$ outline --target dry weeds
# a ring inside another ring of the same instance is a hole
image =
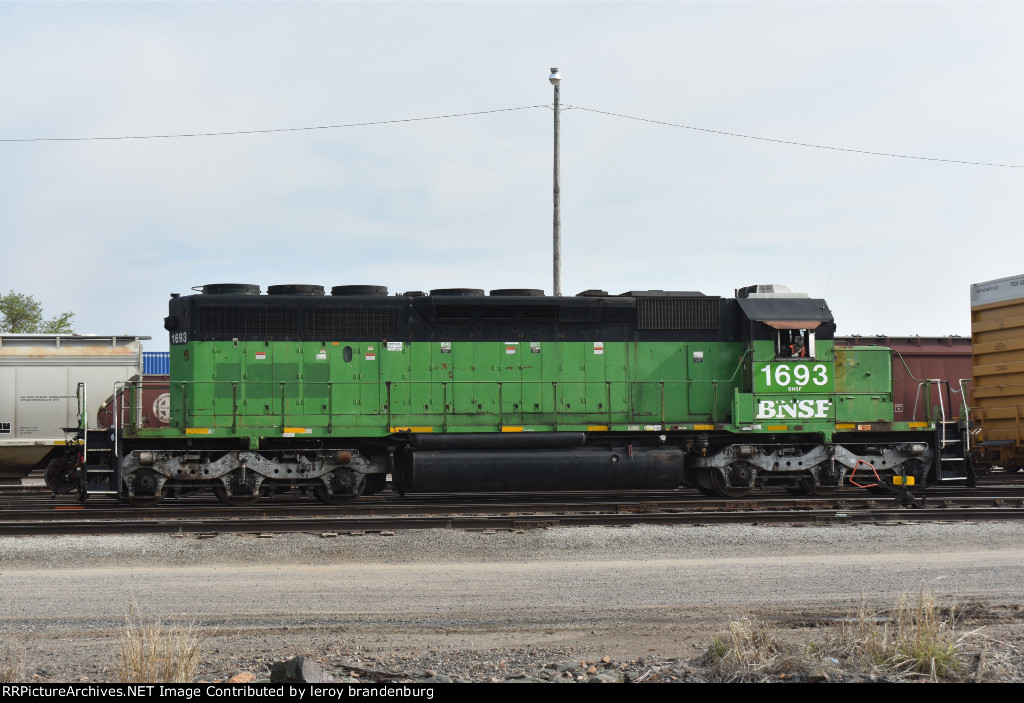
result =
[[[0,655],[0,683],[12,683],[21,680],[22,676],[22,663],[20,653],[16,652],[9,641],[4,641],[0,647],[3,651]]]
[[[118,681],[126,683],[175,683],[190,682],[196,677],[200,663],[201,643],[192,624],[186,628],[176,625],[164,625],[160,620],[146,621],[133,605],[127,617],[125,630],[122,635],[119,662],[116,672]]]
[[[838,628],[819,642],[811,641],[794,644],[787,642],[772,625],[745,617],[731,620],[726,633],[714,638],[702,657],[702,661],[720,681],[765,681],[801,671],[809,678],[824,678],[844,672],[868,673],[884,677],[936,681],[958,681],[964,678],[966,668],[956,635],[956,609],[940,607],[933,593],[922,589],[915,596],[905,593],[891,611],[870,612],[863,603],[857,613],[839,623]]]

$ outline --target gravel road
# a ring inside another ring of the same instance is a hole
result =
[[[161,536],[0,538],[0,634],[24,679],[40,681],[114,680],[119,638],[132,605],[147,618],[193,624],[205,642],[200,675],[210,681],[246,670],[265,677],[272,662],[307,653],[338,675],[342,664],[469,680],[503,680],[515,676],[579,680],[564,662],[575,662],[582,672],[605,656],[622,669],[660,669],[655,679],[698,680],[708,676],[694,661],[731,619],[749,617],[768,622],[790,637],[808,640],[865,604],[872,612],[889,608],[904,594],[926,590],[965,615],[959,625],[985,665],[985,680],[1016,680],[1024,638],[1024,524],[995,522],[974,524],[893,524],[811,527],[777,526],[637,526],[625,528],[573,528],[489,533],[439,530],[357,535],[279,534],[269,538],[243,534]]]

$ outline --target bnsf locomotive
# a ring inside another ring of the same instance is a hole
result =
[[[282,285],[262,290],[250,284],[215,284],[187,296],[172,295],[164,327],[170,332],[170,427],[156,428],[124,423],[105,433],[80,432],[66,459],[51,466],[52,482],[90,494],[113,493],[141,505],[198,491],[211,491],[227,504],[244,505],[273,494],[299,493],[337,504],[392,487],[400,492],[698,488],[706,494],[739,497],[760,486],[779,485],[800,493],[829,494],[844,484],[882,490],[971,478],[961,425],[922,406],[921,417],[894,422],[892,353],[887,347],[833,347],[835,324],[826,302],[773,285],[741,288],[732,299],[692,292],[632,291],[618,295],[591,289],[576,296],[550,297],[537,290],[444,289],[389,296],[382,286],[342,286]],[[142,392],[131,386],[113,397],[131,404]]]

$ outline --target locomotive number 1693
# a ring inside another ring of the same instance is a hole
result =
[[[828,366],[823,363],[801,363],[781,362],[762,366],[755,375],[755,392],[798,392],[807,390],[817,392],[831,390],[832,382]]]

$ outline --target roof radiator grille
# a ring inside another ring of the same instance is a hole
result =
[[[200,305],[194,332],[201,338],[233,338],[237,337],[267,339],[342,339],[349,337],[389,338],[397,334],[397,309],[392,307],[317,307],[282,305],[237,306],[233,305]]]
[[[720,328],[720,299],[716,298],[700,297],[702,298],[637,298],[637,328],[643,330],[712,330]]]

